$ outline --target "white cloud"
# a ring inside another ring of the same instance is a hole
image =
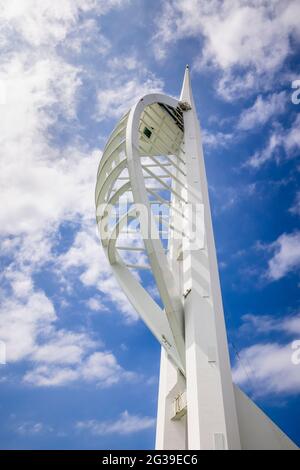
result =
[[[235,207],[239,204],[246,198],[255,196],[256,192],[256,183],[250,184],[235,184],[235,186],[210,186],[211,193],[215,201],[215,206],[213,210],[215,215],[218,215],[225,211],[229,210]]]
[[[1,237],[2,241],[0,253],[3,256],[10,256],[13,260],[6,269],[3,274],[8,281],[12,283],[12,287],[17,285],[15,281],[27,278],[31,275],[34,269],[37,270],[47,261],[52,258],[51,251],[54,235],[51,233],[47,233],[39,232],[19,235],[12,237]]]
[[[11,286],[13,290],[13,291],[17,298],[25,298],[29,296],[32,291],[33,293],[33,283],[32,279],[28,276],[24,275],[26,273],[14,271],[16,272],[11,272],[7,273],[7,278],[12,280],[11,281]]]
[[[96,352],[90,356],[82,368],[81,374],[84,380],[91,382],[96,381],[102,386],[110,386],[117,383],[121,381],[128,381],[135,380],[137,376],[134,373],[126,371],[119,365],[114,355],[108,352]]]
[[[300,115],[298,114],[296,118],[291,127],[284,136],[284,143],[283,143],[287,156],[290,157],[297,156],[297,154],[300,148]]]
[[[254,128],[262,128],[259,126],[266,124],[270,119],[275,118],[280,114],[284,112],[286,107],[287,101],[287,97],[285,91],[280,93],[275,93],[269,96],[265,100],[262,96],[258,96],[254,104],[251,108],[245,110],[240,117],[238,125],[239,129],[246,130],[250,130]]]
[[[40,422],[36,422],[28,421],[17,425],[16,427],[16,431],[17,433],[25,436],[32,435],[42,434],[46,433],[51,432],[54,430],[52,428]]]
[[[7,290],[3,300],[0,305],[0,340],[4,342],[6,347],[6,360],[7,364],[24,361],[27,369],[23,378],[24,382],[34,386],[43,387],[65,386],[76,381],[87,382],[93,382],[102,387],[110,386],[117,383],[121,380],[130,381],[136,378],[135,374],[122,368],[113,354],[107,351],[98,351],[103,348],[101,341],[93,339],[88,331],[72,331],[58,328],[57,324],[58,316],[50,299],[41,291],[36,289],[30,274],[31,269],[18,272],[11,269],[3,273],[3,279],[9,282],[12,289],[12,297]]]
[[[257,334],[260,333],[264,334],[268,334],[272,332],[282,332],[288,335],[300,335],[300,314],[286,317],[275,318],[275,317],[268,315],[257,315],[247,314],[242,317],[243,324],[242,325],[241,330],[245,335],[249,332]]]
[[[273,257],[269,260],[268,267],[267,275],[270,280],[278,280],[280,279],[289,273],[298,270],[300,266],[300,231],[295,232],[290,234],[283,233],[274,243],[271,244],[270,249],[274,251]]]
[[[219,84],[219,91],[224,97],[229,98],[242,93],[257,86],[257,78],[262,77],[264,82],[272,80],[272,76],[275,71],[279,70],[292,50],[291,38],[299,38],[298,18],[300,14],[300,3],[296,0],[287,0],[284,4],[279,0],[268,2],[260,0],[252,0],[248,2],[241,0],[233,0],[229,2],[218,0],[207,2],[200,0],[170,0],[163,2],[163,9],[157,16],[157,30],[154,41],[156,49],[156,54],[159,59],[165,58],[169,45],[182,39],[192,37],[198,39],[202,49],[197,59],[199,67],[210,65],[217,67],[224,72]],[[243,76],[237,77],[234,72],[238,67]]]
[[[79,217],[89,218],[94,216],[93,197],[94,184],[98,155],[78,138],[76,130],[80,129],[81,124],[77,115],[77,107],[82,94],[82,79],[88,75],[80,60],[69,62],[65,53],[61,53],[61,49],[71,47],[78,52],[89,42],[99,50],[108,46],[107,41],[99,32],[100,25],[98,17],[106,13],[113,8],[119,8],[128,4],[129,0],[25,0],[13,0],[9,2],[0,0],[0,40],[3,44],[0,66],[0,83],[5,89],[6,100],[1,106],[2,125],[0,135],[2,169],[0,179],[2,191],[2,209],[0,217],[0,231],[5,234],[33,234],[54,232],[61,220]],[[52,141],[53,134],[68,125],[72,127],[73,138],[63,150]],[[95,14],[91,20],[89,13]]]
[[[80,69],[70,65],[56,54],[51,52],[47,56],[17,51],[0,65],[0,79],[7,83],[7,103],[1,106],[2,123],[0,136],[2,169],[0,179],[3,203],[0,218],[0,231],[5,234],[34,233],[38,231],[47,232],[52,224],[58,224],[62,219],[81,214],[92,215],[92,188],[97,161],[96,153],[74,145],[62,150],[50,143],[49,125],[56,126],[58,115],[73,121],[76,114],[77,94],[81,87]]]
[[[92,297],[94,298],[90,298],[86,303],[86,304],[90,310],[97,312],[102,311],[107,311],[108,309],[98,297]]]
[[[287,159],[297,157],[300,147],[300,140],[299,136],[300,122],[300,115],[297,115],[289,130],[285,130],[280,127],[276,126],[274,131],[270,135],[267,145],[260,151],[255,152],[248,160],[245,165],[246,166],[258,169],[267,162],[273,159],[277,162],[281,161],[284,155]]]
[[[133,55],[127,55],[125,56],[119,55],[110,59],[108,63],[110,69],[112,69],[116,71],[121,72],[125,70],[129,71],[136,70],[141,70],[141,64],[139,60]]]
[[[203,131],[202,129],[202,134],[203,144],[208,147],[216,148],[221,147],[226,147],[232,142],[234,138],[233,134],[229,133],[217,132],[210,132],[204,129]]]
[[[43,292],[33,292],[28,297],[23,300],[9,299],[5,299],[2,303],[0,309],[0,339],[6,343],[7,363],[18,361],[29,357],[32,353],[35,347],[38,336],[43,333],[44,335],[51,328],[51,324],[57,319],[53,305]]]
[[[126,371],[118,364],[117,360],[113,354],[109,352],[96,351],[92,354],[80,362],[70,367],[67,360],[64,361],[65,365],[57,365],[54,359],[53,363],[46,363],[38,365],[27,372],[24,377],[24,382],[39,387],[56,387],[69,385],[77,381],[84,382],[92,382],[102,387],[108,387],[116,384],[121,381],[123,382],[135,380],[136,376],[134,373]]]
[[[63,219],[85,214],[91,216],[92,212],[92,189],[97,162],[97,153],[73,146],[62,150],[50,145],[48,127],[55,124],[56,116],[61,114],[72,120],[76,112],[76,96],[81,84],[78,70],[64,62],[56,56],[50,56],[45,59],[26,65],[26,56],[18,55],[0,67],[0,77],[8,81],[7,102],[1,109],[3,120],[0,136],[2,168],[0,179],[3,203],[0,218],[1,232],[5,234],[34,233],[38,231],[47,232],[52,224],[56,225]]]
[[[276,158],[276,161],[278,161],[279,157],[278,155],[281,148],[283,142],[282,135],[282,131],[278,131],[272,132],[269,138],[267,145],[260,151],[256,151],[247,161],[245,165],[254,169],[257,169],[264,165],[267,162],[273,158]]]
[[[24,378],[24,382],[37,387],[52,387],[65,386],[79,379],[79,374],[77,369],[73,368],[52,366],[42,365],[43,366],[38,366],[30,370],[25,374]]]
[[[133,104],[135,104],[143,95],[150,93],[161,92],[163,87],[162,81],[152,76],[146,76],[141,79],[127,76],[125,74],[124,79],[121,83],[117,83],[113,87],[111,83],[107,89],[103,88],[98,92],[97,99],[97,120],[103,120],[109,118],[119,118],[129,110]]]
[[[100,247],[100,242],[96,233],[96,229],[94,226],[89,229],[81,231],[77,234],[73,244],[69,250],[58,258],[59,269],[66,273],[71,272],[75,269],[80,271],[79,278],[83,285],[88,286],[94,286],[105,295],[105,298],[115,304],[128,322],[136,321],[138,316],[123,292],[119,287],[112,273],[103,251]]]
[[[67,39],[64,44],[64,48],[69,52],[79,55],[87,52],[90,54],[105,56],[110,51],[111,47],[111,43],[108,38],[101,33],[101,29],[99,23],[94,19],[89,18],[89,19],[84,20],[74,29],[69,33]],[[95,42],[95,37],[97,39]]]
[[[79,364],[83,359],[83,358],[90,349],[100,345],[98,341],[96,344],[86,333],[78,333],[62,330],[54,331],[54,334],[47,337],[46,341],[41,344],[37,344],[33,349],[31,356],[32,360],[39,363],[50,364]]]
[[[82,94],[82,80],[88,75],[78,60],[69,64],[66,53],[60,54],[61,48],[80,55],[88,44],[95,44],[104,52],[110,43],[101,34],[97,15],[102,15],[112,8],[118,8],[127,4],[129,0],[78,0],[44,1],[30,0],[6,2],[0,0],[1,21],[1,39],[4,50],[3,59],[0,63],[0,83],[6,85],[6,103],[0,106],[3,119],[0,135],[2,170],[0,176],[2,192],[2,208],[0,216],[1,254],[13,257],[13,261],[5,273],[5,279],[10,282],[16,296],[23,296],[30,287],[30,277],[47,263],[56,264],[57,279],[70,291],[71,285],[68,279],[74,269],[80,270],[80,280],[85,287],[95,286],[123,312],[128,321],[136,320],[137,316],[114,280],[91,225],[95,228],[94,215],[94,187],[100,152],[92,149],[78,138],[76,131],[83,129],[76,110]],[[115,117],[134,102],[138,96],[151,90],[160,91],[163,84],[145,69],[133,55],[110,60],[108,70],[101,75],[101,90],[97,90],[100,98],[97,112]],[[52,251],[58,241],[58,229],[64,221],[78,222],[82,225],[73,245],[66,254],[56,258]],[[68,145],[53,143],[52,136],[71,126],[73,137]],[[26,279],[16,279],[17,272]],[[92,308],[100,307],[93,302]],[[89,13],[95,14],[92,20]]]
[[[115,421],[110,421],[104,422],[93,420],[79,422],[75,425],[79,430],[88,431],[94,435],[103,435],[116,434],[127,435],[143,431],[149,429],[153,428],[155,424],[155,419],[153,418],[134,415],[129,414],[128,411],[124,411],[121,415],[120,418]]]
[[[128,0],[43,0],[42,2],[39,0],[11,0],[8,2],[5,0],[0,0],[0,11],[2,20],[4,24],[4,32],[8,36],[10,32],[17,31],[28,44],[32,46],[55,46],[60,42],[64,41],[69,32],[77,26],[80,14],[91,11],[99,15],[107,13],[110,9],[120,7],[128,2]]]
[[[94,192],[97,165],[101,154],[79,138],[85,124],[76,113],[82,98],[82,82],[87,79],[87,72],[81,61],[86,49],[94,49],[97,54],[105,54],[111,44],[102,34],[98,16],[127,4],[129,0],[26,0],[0,1],[0,43],[2,50],[0,65],[0,82],[6,98],[1,101],[1,122],[0,143],[1,171],[0,175],[1,195],[0,231],[2,256],[12,260],[2,273],[3,287],[3,301],[0,308],[0,337],[7,345],[7,363],[23,361],[27,369],[23,379],[26,383],[37,386],[62,386],[78,380],[94,382],[102,386],[108,386],[121,380],[131,380],[134,376],[120,366],[113,353],[98,350],[104,348],[100,341],[95,342],[87,330],[74,331],[58,328],[59,312],[43,291],[34,285],[33,279],[46,265],[64,289],[72,289],[69,277],[74,269],[80,270],[80,280],[85,287],[95,286],[122,310],[127,320],[136,320],[137,316],[113,279],[100,247],[96,234]],[[74,222],[80,226],[74,245],[60,258],[54,251],[59,243],[59,227],[65,221]],[[159,87],[159,81],[144,71],[148,79],[147,86]],[[99,309],[101,301],[95,299],[89,303],[90,308]],[[129,71],[138,64],[128,59],[126,67]],[[68,142],[64,142],[64,132],[72,128]],[[120,75],[116,61],[112,66],[112,73]],[[112,82],[118,91],[120,84]],[[86,257],[79,253],[82,248]],[[72,54],[72,63],[67,60]]]
[[[300,393],[300,380],[299,367],[292,364],[292,356],[293,352],[291,344],[266,343],[264,344],[257,344],[242,350],[239,354],[240,360],[236,364],[233,370],[233,378],[235,382],[248,388],[257,396],[265,396],[274,394],[289,395],[294,395]]]

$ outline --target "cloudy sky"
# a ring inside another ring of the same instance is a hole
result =
[[[153,448],[158,384],[159,347],[117,287],[99,245],[95,224],[94,193],[96,171],[106,139],[120,116],[142,95],[151,91],[163,91],[174,96],[179,95],[185,64],[191,64],[194,93],[202,128],[226,318],[235,381],[300,445],[300,366],[292,363],[292,342],[300,339],[299,273],[300,259],[300,193],[299,188],[300,106],[292,103],[292,82],[300,78],[300,4],[298,0],[56,0],[0,0],[0,101],[1,207],[0,212],[1,266],[0,345],[6,344],[6,365],[0,365],[0,448]]]

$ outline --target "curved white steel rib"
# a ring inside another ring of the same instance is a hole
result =
[[[171,196],[184,204],[185,176],[181,147],[183,139],[183,116],[176,99],[161,94],[151,94],[143,97],[120,121],[111,135],[105,148],[98,170],[96,192],[97,221],[103,247],[112,269],[120,285],[131,302],[149,328],[164,348],[175,366],[185,373],[185,357],[183,303],[172,274],[158,222],[162,222],[169,234],[172,230],[180,233],[180,224],[170,224],[171,209],[166,209],[170,212],[165,218],[155,215],[154,204],[171,205]],[[163,310],[153,299],[139,281],[132,268],[140,269],[148,267],[152,271],[163,305]],[[126,246],[118,246],[118,240],[135,220],[143,246],[138,247],[131,239]],[[130,258],[137,253],[143,253],[148,259],[148,266],[125,262],[124,255]],[[129,202],[124,210],[122,203],[123,196],[129,196]],[[112,221],[113,210],[123,212]]]

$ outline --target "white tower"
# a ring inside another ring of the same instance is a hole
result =
[[[97,179],[96,194],[97,221],[103,247],[116,278],[134,307],[162,346],[158,407],[156,449],[224,450],[255,449],[293,449],[297,448],[232,382],[228,347],[206,177],[200,129],[191,88],[189,68],[187,66],[180,100],[161,94],[146,95],[121,119],[109,139],[100,162]],[[153,293],[153,285],[149,287],[150,279],[155,283],[160,296],[159,302]]]

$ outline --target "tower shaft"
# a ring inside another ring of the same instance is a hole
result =
[[[186,110],[184,114],[184,141],[183,152],[185,153],[187,181],[187,201],[192,212],[186,216],[198,218],[191,229],[195,238],[191,241],[185,236],[183,245],[171,248],[173,272],[176,278],[184,303],[186,363],[186,377],[185,388],[187,407],[187,439],[182,439],[188,449],[201,449],[205,450],[222,449],[240,449],[240,442],[226,334],[213,232],[204,162],[200,129],[191,88],[189,69],[187,67],[180,99]],[[172,364],[167,368],[163,357],[161,375],[166,370],[165,377],[161,377],[161,384],[171,375],[169,369],[173,368]],[[174,385],[173,387],[173,404],[174,408]],[[161,427],[158,421],[158,434]],[[170,243],[177,244],[171,238]]]

